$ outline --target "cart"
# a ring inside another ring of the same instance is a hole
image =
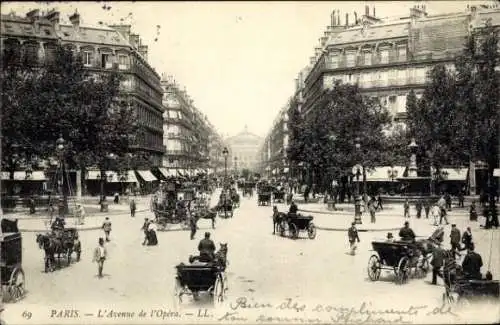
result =
[[[396,283],[401,284],[406,283],[411,273],[411,269],[415,269],[415,274],[421,277],[425,277],[429,269],[429,265],[428,260],[422,255],[418,255],[419,251],[415,244],[404,242],[378,242],[374,241],[372,244],[373,249],[376,253],[369,258],[368,265],[368,275],[371,280],[375,281],[379,279],[382,269],[389,270],[393,270],[396,277]]]
[[[21,234],[18,230],[17,232],[10,232],[2,233],[0,239],[0,252],[1,256],[0,260],[1,274],[1,286],[3,302],[15,302],[21,299],[25,294],[25,275],[22,266],[22,238]]]
[[[177,271],[177,275],[175,279],[175,284],[174,295],[177,302],[182,303],[182,297],[185,295],[192,295],[195,301],[198,299],[200,293],[204,292],[209,294],[213,299],[214,303],[223,303],[227,289],[225,285],[227,282],[226,274],[217,266],[207,263],[204,265],[186,265],[182,263],[176,266]]]
[[[287,217],[283,218],[279,226],[279,232],[282,237],[288,235],[289,238],[298,239],[300,231],[307,232],[309,239],[314,239],[316,236],[316,228],[313,222],[313,216],[293,215],[288,214]]]

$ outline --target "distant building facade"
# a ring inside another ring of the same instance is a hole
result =
[[[235,136],[225,139],[225,143],[227,144],[229,152],[228,163],[228,169],[234,173],[240,173],[244,169],[248,169],[255,172],[258,168],[259,159],[258,156],[262,142],[262,138],[254,134],[249,132],[247,126],[245,126],[244,130]]]

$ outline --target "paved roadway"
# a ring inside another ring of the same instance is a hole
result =
[[[140,229],[145,217],[152,217],[150,212],[142,211],[133,219],[126,212],[109,214],[114,227],[111,234],[112,241],[108,244],[109,259],[105,263],[103,280],[96,277],[96,265],[91,262],[92,253],[102,232],[98,230],[80,231],[80,237],[83,247],[82,260],[52,273],[43,273],[43,254],[36,244],[34,232],[23,232],[23,267],[26,273],[28,293],[22,301],[7,305],[3,317],[10,324],[17,323],[23,310],[34,310],[39,323],[47,320],[49,311],[39,306],[88,306],[86,310],[115,306],[154,306],[160,304],[165,308],[174,308],[173,291],[175,272],[174,266],[181,262],[187,263],[187,256],[197,253],[197,244],[205,231],[210,231],[217,246],[221,241],[229,244],[227,276],[229,281],[228,301],[234,303],[237,298],[246,297],[247,301],[276,304],[287,298],[306,304],[309,311],[318,303],[340,306],[358,306],[364,302],[370,302],[373,308],[377,307],[406,309],[410,306],[428,306],[411,319],[416,322],[456,322],[471,317],[489,317],[485,320],[500,319],[499,307],[476,307],[474,315],[466,309],[457,316],[446,314],[430,318],[426,314],[435,306],[440,306],[444,287],[430,285],[431,274],[425,279],[413,279],[403,286],[396,285],[392,274],[383,272],[378,282],[368,280],[366,271],[372,240],[384,238],[388,228],[399,228],[403,222],[401,206],[389,206],[379,214],[375,225],[365,223],[358,228],[379,230],[360,233],[361,242],[356,256],[349,256],[346,231],[334,231],[318,230],[315,241],[302,234],[303,239],[293,240],[272,235],[271,207],[258,207],[255,198],[242,198],[242,203],[232,219],[217,219],[216,229],[212,231],[210,220],[200,220],[196,240],[190,240],[188,231],[158,232],[159,245],[152,247],[142,246],[143,234]],[[490,266],[496,279],[500,277],[500,255],[497,249],[500,243],[499,230],[481,230],[475,222],[472,226],[477,248],[487,266],[490,243],[494,243]],[[331,214],[315,214],[315,224],[325,228],[348,228],[352,219],[352,208],[343,204],[344,210]],[[418,235],[429,236],[434,228],[429,219],[412,219],[410,224]],[[454,209],[450,218],[463,231],[468,223],[465,209]],[[299,206],[306,210],[325,211],[319,203]],[[101,225],[103,217],[87,217],[87,224]],[[20,220],[21,228],[34,227],[32,222]],[[198,307],[194,302],[186,301],[183,307]],[[113,322],[135,323],[127,320],[117,319]],[[282,204],[277,204],[281,211],[287,208]],[[49,323],[58,323],[57,319],[49,319]],[[249,314],[244,309],[238,315]],[[448,225],[445,239],[450,235]],[[247,321],[254,323],[255,319],[251,318]],[[213,203],[218,193],[214,193]],[[307,313],[312,317],[317,314]],[[297,315],[305,314],[288,312]]]

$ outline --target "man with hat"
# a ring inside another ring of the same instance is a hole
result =
[[[142,245],[146,245],[146,244],[148,241],[148,232],[149,224],[150,222],[148,218],[145,218],[144,224],[143,225],[141,229],[144,233],[145,234],[145,238],[142,244]]]
[[[94,253],[93,262],[97,262],[98,266],[98,277],[102,279],[103,273],[103,264],[107,257],[107,251],[105,247],[104,246],[104,240],[101,236],[101,238],[99,238],[99,245],[95,248]]]
[[[456,253],[461,250],[460,243],[461,235],[460,231],[456,226],[456,224],[452,224],[452,228],[450,234],[450,238],[451,250]]]
[[[483,265],[482,259],[480,255],[474,251],[474,244],[471,244],[468,248],[468,252],[464,259],[462,263],[462,268],[467,278],[474,279],[481,279],[482,277],[480,270]]]
[[[414,232],[413,231],[409,226],[409,222],[407,221],[404,223],[404,227],[400,229],[399,236],[400,237],[402,241],[410,242],[414,242],[416,237]]]
[[[350,245],[350,253],[351,255],[355,255],[355,251],[357,247],[356,244],[356,240],[359,244],[360,240],[358,234],[358,232],[355,226],[355,222],[352,222],[351,226],[348,230],[348,237]]]
[[[392,243],[393,242],[394,242],[393,234],[390,232],[388,232],[386,242]]]
[[[203,262],[209,262],[213,260],[214,259],[214,255],[216,248],[214,243],[210,238],[210,233],[206,231],[204,238],[199,242],[198,249],[200,253],[200,261]]]

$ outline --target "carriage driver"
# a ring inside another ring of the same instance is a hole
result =
[[[291,204],[289,210],[289,215],[291,215],[295,216],[297,214],[298,208],[298,207],[294,201],[292,199]]]
[[[210,238],[210,234],[211,233],[207,232],[205,234],[205,238],[200,241],[198,247],[198,249],[200,253],[200,262],[210,262],[214,259],[215,255],[214,255],[216,248],[214,243]]]
[[[414,232],[413,231],[409,226],[409,222],[407,220],[404,224],[404,227],[400,229],[399,235],[402,241],[410,242],[414,242],[416,237]]]

